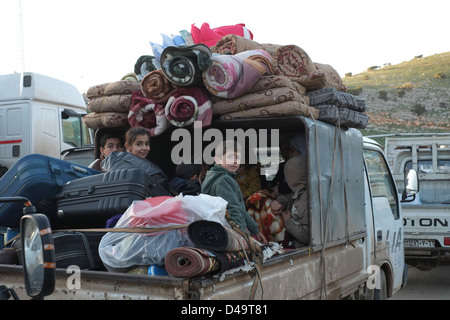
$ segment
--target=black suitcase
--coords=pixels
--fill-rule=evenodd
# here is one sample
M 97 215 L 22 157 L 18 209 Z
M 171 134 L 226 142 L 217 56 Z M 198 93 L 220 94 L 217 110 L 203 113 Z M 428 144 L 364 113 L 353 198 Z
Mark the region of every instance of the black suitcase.
M 99 244 L 103 236 L 107 232 L 87 232 L 67 231 L 53 232 L 53 238 L 55 250 L 55 258 L 56 268 L 67 268 L 74 265 L 79 267 L 82 270 L 101 270 L 105 269 L 99 254 L 98 249 Z
M 152 178 L 140 169 L 136 168 L 128 169 L 113 170 L 90 177 L 81 178 L 67 183 L 61 189 L 60 193 L 56 196 L 58 213 L 59 218 L 63 221 L 71 228 L 86 228 L 105 227 L 107 220 L 115 215 L 124 213 L 133 201 L 146 199 L 146 198 L 158 195 L 152 192 L 153 187 Z
M 57 217 L 57 213 L 56 196 L 62 186 L 69 181 L 89 176 L 91 176 L 101 173 L 99 171 L 66 161 L 39 154 L 30 154 L 17 161 L 0 179 L 0 197 L 9 197 L 20 196 L 28 198 L 35 207 L 37 212 L 45 214 L 49 219 L 53 228 L 59 228 L 63 226 L 61 222 Z M 0 203 L 0 226 L 15 228 L 19 228 L 20 224 L 20 219 L 23 214 L 23 203 L 15 202 L 8 202 L 4 203 Z

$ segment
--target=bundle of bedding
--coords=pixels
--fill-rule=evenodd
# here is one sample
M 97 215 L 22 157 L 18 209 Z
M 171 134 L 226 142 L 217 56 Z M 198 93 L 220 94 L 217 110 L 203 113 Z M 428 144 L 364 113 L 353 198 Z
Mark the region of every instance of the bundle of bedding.
M 159 103 L 165 103 L 169 98 L 171 94 L 176 88 L 167 78 L 162 70 L 158 69 L 153 71 L 149 73 L 145 76 L 140 83 L 140 89 L 145 96 Z
M 363 129 L 367 126 L 369 119 L 368 115 L 365 114 L 366 108 L 365 100 L 348 93 L 337 91 L 334 87 L 329 87 L 307 93 L 310 100 L 310 104 L 320 111 L 318 119 L 328 122 L 354 128 Z
M 250 271 L 254 262 L 252 259 L 261 259 L 262 262 L 276 254 L 282 252 L 281 246 L 275 243 L 271 243 L 268 245 L 263 245 L 251 238 L 247 240 L 239 233 L 230 228 L 218 222 L 207 220 L 198 220 L 189 224 L 188 229 L 188 237 L 195 246 L 186 246 L 173 249 L 167 253 L 165 260 L 165 268 L 170 275 L 180 277 L 194 277 L 206 275 L 210 275 L 230 273 L 247 268 L 246 271 Z M 250 246 L 254 248 L 257 252 L 250 250 Z
M 202 72 L 211 65 L 211 52 L 207 46 L 203 44 L 196 44 L 198 45 L 186 46 L 169 46 L 162 51 L 160 62 L 162 70 L 169 81 L 170 81 L 177 86 L 191 86 L 198 85 L 202 80 Z
M 230 99 L 238 97 L 247 92 L 261 77 L 274 74 L 274 72 L 270 55 L 266 51 L 257 49 L 245 51 L 234 55 L 229 55 L 221 54 L 211 56 L 212 65 L 203 72 L 203 82 L 206 88 L 214 95 L 218 97 Z
M 89 100 L 87 106 L 91 113 L 90 113 L 83 117 L 84 122 L 89 128 L 96 129 L 107 127 L 118 127 L 126 125 L 128 114 L 131 104 L 132 96 L 132 92 L 140 89 L 140 83 L 136 81 L 122 80 L 101 84 L 90 87 L 86 92 L 86 96 Z
M 152 136 L 157 136 L 164 132 L 170 125 L 166 117 L 165 112 L 165 108 L 163 104 L 160 104 L 153 100 L 144 96 L 141 91 L 134 91 L 132 95 L 132 101 L 130 109 L 128 115 L 128 121 L 131 127 L 143 127 L 149 131 Z
M 305 88 L 300 85 L 283 76 L 272 76 L 261 77 L 246 93 L 234 99 L 216 99 L 213 104 L 213 110 L 214 114 L 219 115 L 221 119 L 275 117 L 279 116 L 300 115 L 308 116 L 314 118 L 318 118 L 318 110 L 309 106 L 309 98 L 303 94 Z
M 210 126 L 213 114 L 211 101 L 206 90 L 200 87 L 192 86 L 194 87 L 184 87 L 174 90 L 167 102 L 165 106 L 165 115 L 168 121 L 173 125 L 179 127 L 183 127 L 188 126 L 194 123 L 194 121 L 202 121 L 202 127 Z
M 226 35 L 215 44 L 210 50 L 214 53 L 234 55 L 248 50 L 261 49 L 267 51 L 271 56 L 275 74 L 282 75 L 292 78 L 299 83 L 304 86 L 310 91 L 329 86 L 335 87 L 338 91 L 346 91 L 346 88 L 337 72 L 331 66 L 318 63 L 314 63 L 307 53 L 301 48 L 295 45 L 261 44 L 253 40 L 235 35 Z

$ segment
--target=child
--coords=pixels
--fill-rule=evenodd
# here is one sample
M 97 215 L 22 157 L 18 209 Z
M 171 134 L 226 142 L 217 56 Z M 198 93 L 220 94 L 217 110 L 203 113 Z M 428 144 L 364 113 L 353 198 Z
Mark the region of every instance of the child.
M 92 168 L 101 171 L 101 161 L 107 157 L 107 156 L 113 152 L 118 152 L 123 151 L 123 146 L 122 141 L 120 137 L 112 133 L 108 134 L 106 134 L 101 137 L 100 141 L 100 145 L 101 145 L 99 149 L 100 153 L 100 157 L 93 162 L 89 165 L 89 168 Z
M 125 139 L 125 147 L 127 151 L 143 159 L 145 159 L 149 153 L 150 149 L 150 134 L 145 128 L 139 127 L 135 127 L 130 129 L 126 132 Z
M 176 168 L 175 173 L 175 177 L 171 180 L 169 185 L 173 192 L 177 194 L 183 193 L 181 194 L 185 195 L 197 195 L 201 193 L 200 176 L 202 172 L 203 166 L 200 164 L 188 164 L 180 163 Z
M 237 224 L 239 228 L 245 232 L 249 231 L 257 240 L 267 244 L 267 240 L 259 229 L 256 221 L 251 218 L 246 209 L 241 190 L 235 179 L 237 171 L 240 165 L 240 151 L 236 142 L 228 140 L 225 141 L 216 148 L 216 153 L 214 159 L 215 163 L 207 173 L 205 179 L 202 184 L 202 192 L 214 196 L 220 196 L 228 202 L 227 206 L 227 210 L 230 216 L 231 220 Z

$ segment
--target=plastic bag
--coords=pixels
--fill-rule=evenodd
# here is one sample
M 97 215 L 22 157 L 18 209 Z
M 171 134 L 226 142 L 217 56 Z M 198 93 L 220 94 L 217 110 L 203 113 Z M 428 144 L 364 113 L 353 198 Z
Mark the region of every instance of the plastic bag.
M 158 228 L 185 225 L 200 219 L 212 220 L 228 226 L 225 216 L 227 202 L 221 198 L 202 194 L 198 196 L 185 196 L 181 195 L 174 197 L 168 196 L 156 197 L 133 202 L 117 223 L 115 228 Z M 163 267 L 166 254 L 171 250 L 178 247 L 192 245 L 187 234 L 187 227 L 165 231 L 154 233 L 108 232 L 102 239 L 99 245 L 99 254 L 106 268 L 111 271 L 126 272 L 136 266 L 156 264 Z

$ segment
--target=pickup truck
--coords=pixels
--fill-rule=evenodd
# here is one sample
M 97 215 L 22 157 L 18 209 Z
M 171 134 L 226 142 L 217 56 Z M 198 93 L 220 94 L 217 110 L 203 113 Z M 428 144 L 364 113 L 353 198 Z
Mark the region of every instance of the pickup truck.
M 450 134 L 429 133 L 431 134 L 398 134 L 386 137 L 385 148 L 388 159 L 400 192 L 403 192 L 402 188 L 406 171 L 412 168 L 419 172 L 420 188 L 414 198 L 402 202 L 403 222 L 405 238 L 405 262 L 422 270 L 429 270 L 434 267 L 450 264 L 450 230 L 449 226 L 450 218 Z
M 299 132 L 305 135 L 308 164 L 308 189 L 310 237 L 308 246 L 285 251 L 270 258 L 262 264 L 259 283 L 254 298 L 275 300 L 312 299 L 386 299 L 394 294 L 406 284 L 407 272 L 404 260 L 402 213 L 396 185 L 381 146 L 377 142 L 363 137 L 357 129 L 341 127 L 302 116 L 289 117 L 223 120 L 213 120 L 211 127 L 195 132 L 199 128 L 179 129 L 190 133 L 194 144 L 199 143 L 203 149 L 211 140 L 206 139 L 205 130 L 215 130 L 224 134 L 233 134 L 238 138 L 247 137 L 256 133 L 258 141 L 253 147 L 268 178 L 284 159 L 267 153 L 268 149 L 279 145 L 275 138 Z M 244 300 L 249 298 L 254 281 L 251 273 L 241 271 L 219 278 L 208 276 L 188 278 L 154 275 L 144 275 L 88 270 L 75 271 L 55 268 L 54 288 L 49 290 L 47 299 L 199 299 L 203 300 L 232 299 Z M 152 138 L 149 159 L 168 172 L 174 168 L 170 152 L 180 143 L 180 135 L 174 136 L 172 130 Z M 27 298 L 22 265 L 0 265 L 0 283 L 16 291 L 20 298 Z M 73 285 L 73 279 L 78 279 L 78 286 Z M 244 145 L 250 148 L 251 142 L 247 141 Z

